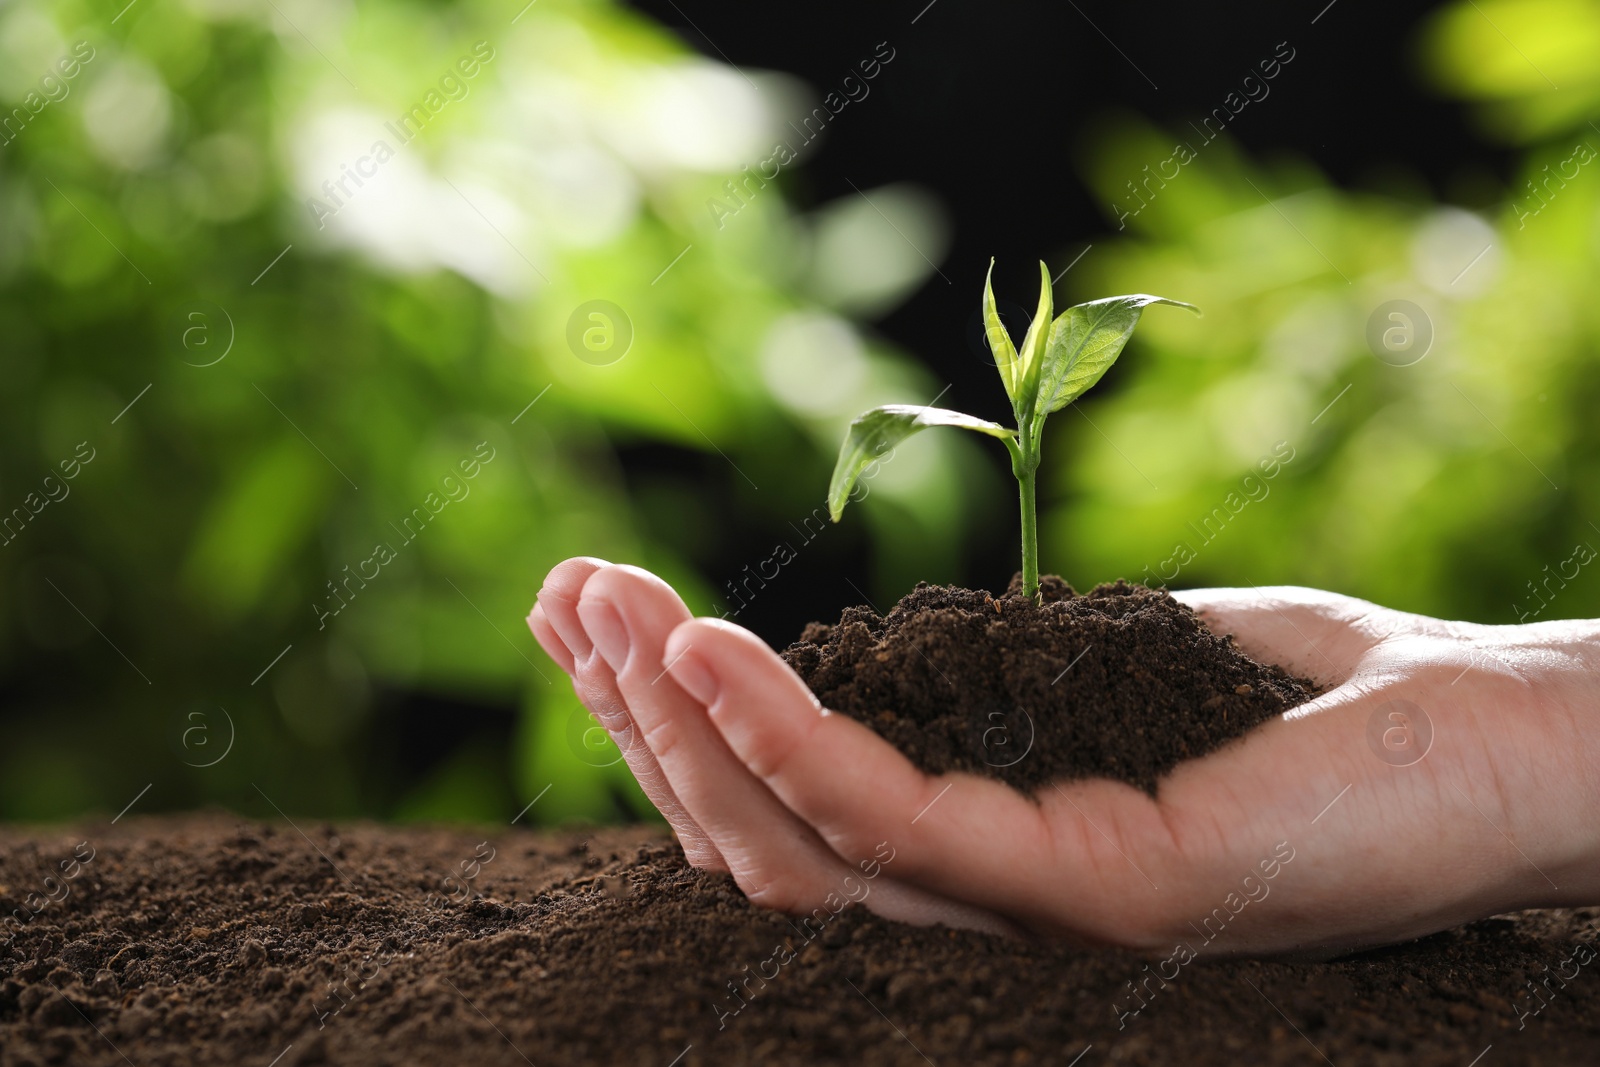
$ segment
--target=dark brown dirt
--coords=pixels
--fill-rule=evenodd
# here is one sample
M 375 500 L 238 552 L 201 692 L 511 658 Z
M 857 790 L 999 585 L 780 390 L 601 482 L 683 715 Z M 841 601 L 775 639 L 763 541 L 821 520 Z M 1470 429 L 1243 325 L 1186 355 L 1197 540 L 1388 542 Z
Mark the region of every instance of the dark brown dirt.
M 958 770 L 994 776 L 1030 793 L 1054 781 L 1095 776 L 1117 778 L 1154 794 L 1157 780 L 1179 762 L 1204 754 L 1315 695 L 1315 685 L 1248 658 L 1228 637 L 1212 633 L 1192 610 L 1161 590 L 1118 582 L 1078 595 L 1059 577 L 1042 578 L 1040 604 L 1022 595 L 1020 575 L 999 599 L 986 592 L 921 583 L 883 618 L 869 607 L 847 608 L 837 626 L 813 623 L 783 655 L 825 705 L 867 724 L 931 774 Z
M 131 1065 L 460 1064 L 493 1065 L 928 1064 L 1133 1064 L 1375 1064 L 1464 1067 L 1492 1044 L 1479 1067 L 1600 1061 L 1600 961 L 1577 963 L 1600 939 L 1600 910 L 1529 912 L 1477 923 L 1412 944 L 1327 963 L 1193 961 L 1163 987 L 1134 956 L 890 924 L 856 906 L 811 927 L 753 908 L 729 880 L 688 869 L 678 849 L 647 828 L 547 835 L 503 828 L 476 832 L 300 824 L 300 830 L 213 815 L 88 824 L 69 830 L 0 829 L 0 904 L 9 915 L 35 893 L 40 909 L 0 952 L 0 1064 Z M 1130 982 L 1149 982 L 1139 1014 Z

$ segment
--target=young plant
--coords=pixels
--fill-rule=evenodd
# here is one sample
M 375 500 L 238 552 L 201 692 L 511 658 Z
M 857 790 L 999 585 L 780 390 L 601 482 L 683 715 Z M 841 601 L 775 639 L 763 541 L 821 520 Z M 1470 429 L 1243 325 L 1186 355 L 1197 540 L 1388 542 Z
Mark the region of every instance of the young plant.
M 1040 463 L 1042 430 L 1047 416 L 1071 403 L 1099 381 L 1124 348 L 1145 307 L 1159 302 L 1199 312 L 1194 305 L 1146 294 L 1111 297 L 1073 306 L 1054 319 L 1050 275 L 1042 261 L 1039 305 L 1020 349 L 1016 349 L 999 316 L 987 276 L 982 305 L 988 343 L 1015 414 L 1016 429 L 950 410 L 923 406 L 891 405 L 871 409 L 854 419 L 841 449 L 829 488 L 828 503 L 832 520 L 837 522 L 861 473 L 875 459 L 912 434 L 930 426 L 952 426 L 996 437 L 1006 446 L 1019 484 L 1024 594 L 1036 597 L 1039 583 L 1036 508 L 1036 473 Z

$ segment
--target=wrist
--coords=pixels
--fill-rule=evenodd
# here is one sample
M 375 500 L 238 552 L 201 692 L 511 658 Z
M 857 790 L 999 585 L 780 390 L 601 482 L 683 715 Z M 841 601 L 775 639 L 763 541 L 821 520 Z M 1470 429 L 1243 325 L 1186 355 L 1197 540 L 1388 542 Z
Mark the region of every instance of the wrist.
M 1574 762 L 1573 787 L 1569 798 L 1573 806 L 1566 821 L 1575 839 L 1564 871 L 1553 873 L 1566 901 L 1576 906 L 1600 904 L 1600 620 L 1563 620 L 1526 626 L 1538 637 L 1534 646 L 1564 665 L 1564 683 L 1553 687 L 1552 695 L 1570 723 L 1570 739 L 1579 758 Z
M 1529 782 L 1543 809 L 1536 822 L 1551 847 L 1535 851 L 1544 889 L 1556 886 L 1548 906 L 1583 906 L 1600 904 L 1600 620 L 1557 620 L 1500 627 L 1483 627 L 1474 643 L 1520 681 L 1521 698 L 1501 706 L 1501 714 L 1519 709 L 1531 716 L 1521 737 L 1539 739 L 1532 751 L 1538 785 Z

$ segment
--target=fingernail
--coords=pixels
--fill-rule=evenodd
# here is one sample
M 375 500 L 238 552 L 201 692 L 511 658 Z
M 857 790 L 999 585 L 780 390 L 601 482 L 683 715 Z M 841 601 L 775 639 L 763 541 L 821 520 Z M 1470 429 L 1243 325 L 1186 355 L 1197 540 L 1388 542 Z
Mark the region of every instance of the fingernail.
M 716 702 L 720 688 L 717 678 L 696 652 L 689 646 L 672 658 L 667 659 L 663 665 L 677 684 L 696 700 L 709 708 Z
M 613 606 L 604 600 L 590 598 L 580 600 L 577 611 L 587 636 L 601 656 L 614 672 L 621 673 L 627 663 L 630 647 L 630 639 L 623 621 Z

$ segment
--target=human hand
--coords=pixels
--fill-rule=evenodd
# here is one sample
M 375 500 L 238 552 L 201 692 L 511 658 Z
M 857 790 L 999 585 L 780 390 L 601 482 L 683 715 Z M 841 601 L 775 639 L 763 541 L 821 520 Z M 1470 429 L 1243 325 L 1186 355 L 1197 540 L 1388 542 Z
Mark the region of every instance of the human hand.
M 574 559 L 552 570 L 529 625 L 627 755 L 630 765 L 697 865 L 730 871 L 753 901 L 794 913 L 810 912 L 886 842 L 894 856 L 862 902 L 893 919 L 1037 932 L 1164 952 L 1180 940 L 1218 955 L 1296 951 L 1326 953 L 1413 937 L 1512 908 L 1600 903 L 1600 624 L 1583 622 L 1497 627 L 1442 622 L 1308 589 L 1204 590 L 1175 594 L 1250 654 L 1330 687 L 1323 695 L 1162 779 L 1155 799 L 1123 783 L 1099 779 L 1057 783 L 1032 799 L 995 780 L 962 774 L 928 777 L 862 724 L 823 711 L 798 677 L 755 635 L 719 620 L 694 620 L 664 582 L 636 569 Z
M 1015 934 L 1020 929 L 997 915 L 898 879 L 896 843 L 880 840 L 855 853 L 836 851 L 741 762 L 723 739 L 702 701 L 688 692 L 682 673 L 697 665 L 687 658 L 668 671 L 663 649 L 674 632 L 687 626 L 718 625 L 709 620 L 692 621 L 686 605 L 665 582 L 645 570 L 577 557 L 556 566 L 547 577 L 527 622 L 543 648 L 572 679 L 578 698 L 616 742 L 644 792 L 672 827 L 691 865 L 730 873 L 752 902 L 793 914 L 842 911 L 846 901 L 861 903 L 883 916 L 923 925 L 936 923 Z M 729 626 L 751 645 L 727 649 L 736 664 L 763 652 L 746 684 L 756 693 L 775 679 L 777 688 L 761 697 L 783 707 L 803 706 L 813 716 L 819 707 L 799 678 L 751 633 Z

